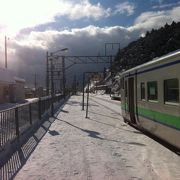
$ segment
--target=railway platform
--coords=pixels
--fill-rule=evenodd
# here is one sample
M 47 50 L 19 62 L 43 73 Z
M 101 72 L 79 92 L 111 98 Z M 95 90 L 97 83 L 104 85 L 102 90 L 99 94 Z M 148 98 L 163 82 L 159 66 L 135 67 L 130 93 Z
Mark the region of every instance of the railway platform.
M 103 95 L 90 95 L 88 118 L 85 118 L 86 112 L 82 110 L 82 95 L 71 96 L 71 97 L 59 110 L 55 116 L 44 123 L 39 130 L 30 138 L 28 143 L 22 148 L 22 152 L 17 152 L 14 161 L 17 160 L 11 168 L 15 168 L 15 164 L 21 164 L 21 165 L 14 178 L 16 180 L 45 180 L 49 179 L 54 180 L 64 180 L 69 179 L 76 180 L 110 180 L 133 180 L 172 180 L 180 179 L 180 157 L 176 154 L 144 134 L 125 123 L 121 115 L 121 105 L 120 101 L 114 101 L 110 99 L 110 97 Z M 45 133 L 35 148 L 37 140 L 41 133 Z M 25 161 L 21 162 L 20 156 L 24 157 Z

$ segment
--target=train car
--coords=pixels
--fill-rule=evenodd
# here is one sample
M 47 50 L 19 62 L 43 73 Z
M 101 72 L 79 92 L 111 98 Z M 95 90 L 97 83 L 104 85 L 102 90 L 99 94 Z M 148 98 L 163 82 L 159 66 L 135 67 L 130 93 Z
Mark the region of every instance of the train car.
M 180 78 L 180 50 L 176 51 L 159 58 L 154 59 L 151 61 L 126 71 L 122 72 L 121 83 L 121 100 L 122 114 L 125 120 L 147 131 L 180 149 L 180 92 L 179 88 Z

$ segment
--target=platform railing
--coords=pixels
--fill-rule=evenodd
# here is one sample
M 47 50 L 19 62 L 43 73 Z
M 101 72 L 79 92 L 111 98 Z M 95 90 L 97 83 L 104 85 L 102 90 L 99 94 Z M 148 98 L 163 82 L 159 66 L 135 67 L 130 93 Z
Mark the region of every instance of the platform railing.
M 63 100 L 64 99 L 63 95 L 56 95 L 53 97 L 49 96 L 35 99 L 34 101 L 19 105 L 15 106 L 15 107 L 0 111 L 0 150 L 2 150 L 7 144 L 12 142 L 16 139 L 18 138 L 26 131 L 30 128 L 36 123 L 43 121 L 46 118 L 44 117 L 48 117 L 52 116 L 52 112 L 54 113 L 55 111 Z

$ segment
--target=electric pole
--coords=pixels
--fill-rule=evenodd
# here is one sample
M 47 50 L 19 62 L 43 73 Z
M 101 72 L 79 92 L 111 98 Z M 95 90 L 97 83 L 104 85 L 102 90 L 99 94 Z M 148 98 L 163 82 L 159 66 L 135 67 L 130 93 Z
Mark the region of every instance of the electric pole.
M 35 94 L 35 98 L 37 94 L 37 92 L 36 94 L 37 90 L 37 76 L 35 72 L 34 78 L 34 82 Z
M 48 97 L 49 93 L 49 56 L 47 51 L 46 56 L 46 94 Z
M 7 70 L 7 37 L 5 35 L 5 67 Z

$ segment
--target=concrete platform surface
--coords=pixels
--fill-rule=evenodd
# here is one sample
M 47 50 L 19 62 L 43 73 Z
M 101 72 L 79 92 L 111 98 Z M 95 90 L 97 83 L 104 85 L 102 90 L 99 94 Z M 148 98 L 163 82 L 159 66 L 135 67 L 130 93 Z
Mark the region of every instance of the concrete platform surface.
M 116 101 L 110 100 L 110 97 L 98 95 L 90 95 L 89 118 L 85 118 L 85 111 L 82 111 L 81 102 L 83 97 L 79 96 L 72 96 L 58 114 L 51 126 L 34 151 L 28 159 L 26 163 L 20 170 L 16 176 L 15 180 L 70 180 L 70 179 L 75 180 L 122 180 L 158 180 L 156 179 L 167 180 L 180 179 L 180 160 L 179 156 L 147 136 L 130 126 L 124 123 L 121 114 L 121 106 L 120 101 Z

